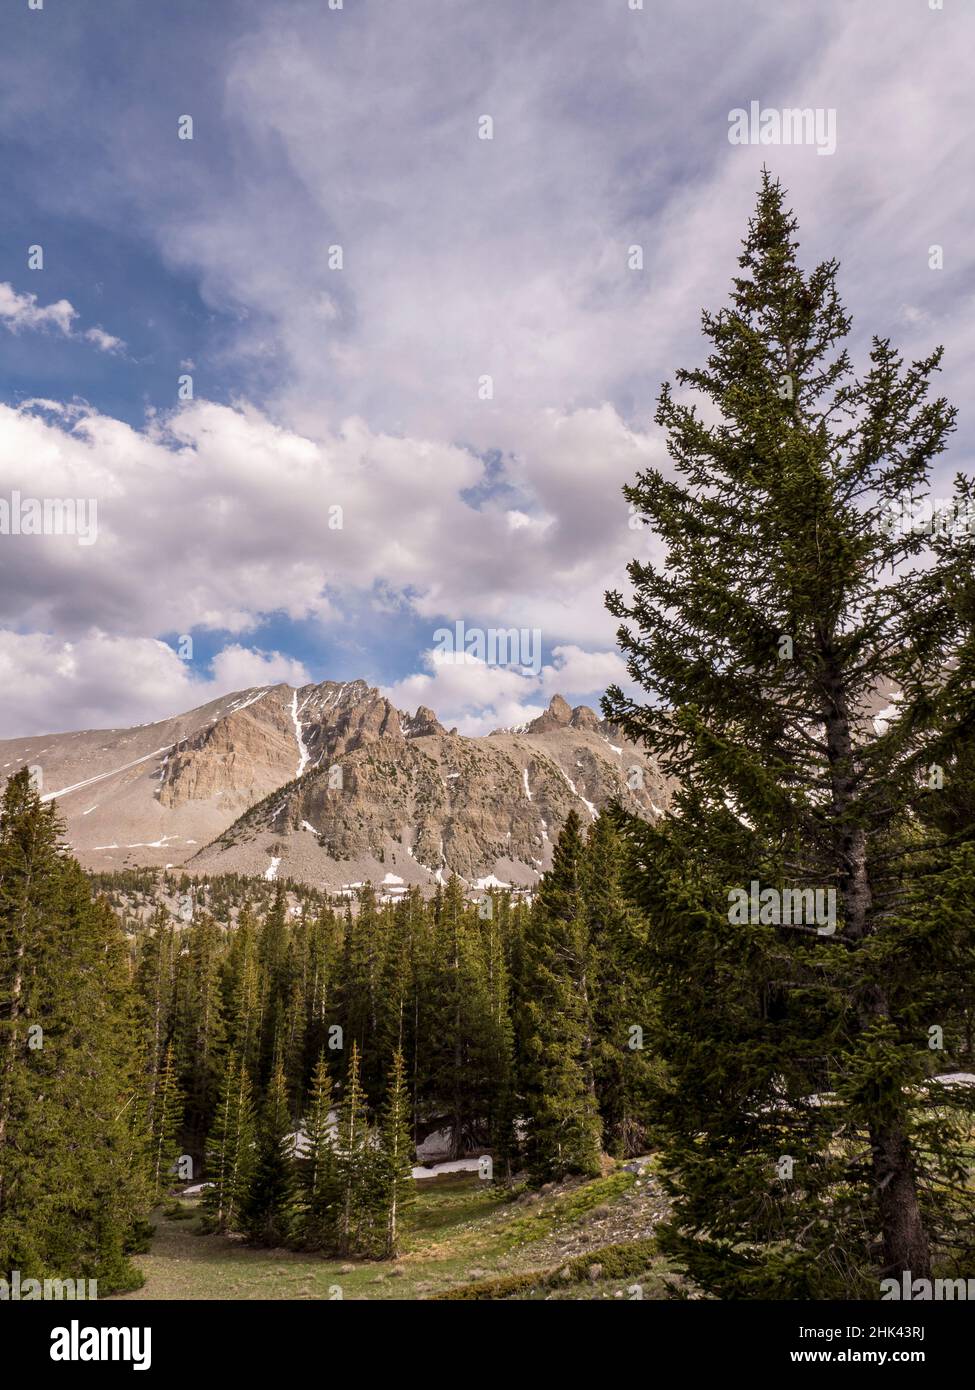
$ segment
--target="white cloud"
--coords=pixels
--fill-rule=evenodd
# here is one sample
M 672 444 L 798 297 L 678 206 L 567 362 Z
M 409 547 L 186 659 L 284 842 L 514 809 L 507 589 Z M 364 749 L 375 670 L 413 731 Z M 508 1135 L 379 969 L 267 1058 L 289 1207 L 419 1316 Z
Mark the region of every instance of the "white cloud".
M 100 351 L 112 353 L 124 349 L 125 345 L 123 340 L 111 334 L 96 326 L 87 330 L 83 335 L 86 340 L 94 344 Z
M 973 267 L 967 228 L 968 132 L 974 105 L 968 66 L 957 57 L 975 39 L 975 18 L 968 6 L 937 13 L 911 0 L 870 7 L 829 0 L 802 14 L 756 0 L 630 11 L 622 0 L 567 0 L 556 7 L 458 5 L 446 23 L 441 0 L 417 0 L 340 27 L 316 5 L 283 12 L 272 0 L 226 56 L 226 104 L 252 161 L 246 179 L 201 185 L 191 205 L 174 198 L 183 162 L 144 189 L 162 248 L 171 261 L 197 275 L 211 305 L 240 312 L 242 363 L 261 345 L 288 365 L 274 408 L 297 429 L 315 434 L 339 401 L 380 428 L 517 450 L 526 420 L 549 407 L 565 412 L 608 399 L 638 418 L 650 410 L 656 383 L 696 347 L 699 308 L 724 300 L 764 159 L 790 186 L 807 248 L 843 259 L 857 293 L 857 325 L 882 330 L 896 312 L 891 283 L 913 283 L 920 298 L 935 300 L 945 279 L 927 271 L 928 243 L 944 242 L 955 275 Z M 754 98 L 767 105 L 836 108 L 838 151 L 824 160 L 810 147 L 738 147 L 728 144 L 728 112 Z M 974 341 L 965 294 L 937 313 L 968 352 Z M 479 401 L 476 381 L 485 372 L 494 377 L 494 401 Z M 475 138 L 480 113 L 494 118 L 494 140 Z M 628 247 L 644 249 L 644 270 L 627 269 Z M 343 246 L 343 270 L 329 268 L 328 246 Z M 302 245 L 303 255 L 267 255 L 273 246 Z
M 73 321 L 77 316 L 77 312 L 69 302 L 63 299 L 46 306 L 39 305 L 37 294 L 17 292 L 9 282 L 0 282 L 0 321 L 13 333 L 26 329 L 33 330 L 53 327 L 66 335 L 70 334 Z
M 536 703 L 540 687 L 538 680 L 514 668 L 490 666 L 468 654 L 460 654 L 456 660 L 445 661 L 439 652 L 431 651 L 423 656 L 427 671 L 410 676 L 388 687 L 384 692 L 399 708 L 413 710 L 421 704 L 433 709 L 446 728 L 457 726 L 461 733 L 472 735 L 486 734 L 495 728 L 516 726 L 540 713 L 545 706 Z
M 604 693 L 610 684 L 617 684 L 626 689 L 633 688 L 623 659 L 618 651 L 585 651 L 577 646 L 570 644 L 555 647 L 553 652 L 554 662 L 542 670 L 542 687 L 548 696 L 556 693 L 581 697 L 595 692 Z
M 117 637 L 96 630 L 71 643 L 47 636 L 0 630 L 0 737 L 15 737 L 85 728 L 121 727 L 155 721 L 208 702 L 224 694 L 251 686 L 277 683 L 304 684 L 309 679 L 302 664 L 276 652 L 268 653 L 233 645 L 223 649 L 212 661 L 212 674 L 196 676 L 193 662 L 183 661 L 167 644 L 147 638 Z
M 40 330 L 54 328 L 67 337 L 74 337 L 73 325 L 79 314 L 69 301 L 62 299 L 46 306 L 39 305 L 37 294 L 16 291 L 10 282 L 0 282 L 0 321 L 12 334 L 25 330 Z M 104 352 L 118 352 L 126 345 L 121 339 L 96 326 L 86 330 L 79 336 Z
M 749 0 L 629 10 L 622 0 L 560 0 L 559 6 L 457 5 L 421 0 L 337 19 L 320 7 L 266 0 L 221 47 L 209 99 L 212 140 L 145 147 L 157 110 L 127 123 L 106 96 L 84 128 L 98 165 L 63 169 L 62 199 L 153 241 L 168 266 L 191 280 L 227 336 L 178 349 L 233 383 L 259 372 L 262 410 L 198 402 L 142 429 L 58 403 L 0 414 L 0 489 L 99 497 L 99 543 L 84 552 L 50 537 L 11 550 L 0 538 L 0 621 L 72 639 L 96 625 L 132 642 L 206 625 L 242 634 L 276 611 L 339 631 L 349 611 L 376 616 L 352 636 L 368 676 L 371 657 L 398 611 L 435 629 L 444 619 L 540 629 L 553 663 L 535 683 L 513 673 L 424 670 L 399 684 L 466 727 L 517 722 L 554 690 L 612 680 L 615 623 L 603 609 L 603 590 L 623 586 L 626 561 L 656 553 L 652 536 L 630 529 L 619 486 L 666 454 L 650 419 L 658 381 L 702 360 L 698 310 L 724 303 L 763 160 L 785 181 L 800 222 L 803 264 L 836 255 L 858 335 L 890 333 L 910 357 L 947 342 L 943 390 L 965 400 L 975 346 L 971 300 L 975 254 L 968 232 L 969 137 L 975 105 L 965 54 L 975 33 L 971 6 L 932 10 L 914 0 L 869 6 L 829 0 L 807 11 Z M 828 159 L 805 147 L 731 147 L 726 114 L 755 98 L 765 106 L 836 107 L 838 150 Z M 0 285 L 0 323 L 75 332 L 68 302 L 47 306 Z M 73 67 L 72 102 L 55 82 L 48 109 L 26 108 L 50 144 L 85 88 Z M 10 116 L 37 99 L 0 55 Z M 965 416 L 941 476 L 954 471 L 972 436 Z M 478 452 L 499 451 L 501 476 L 486 488 Z M 120 341 L 97 327 L 84 335 L 105 352 L 121 351 Z M 495 141 L 476 140 L 477 116 L 494 115 Z M 928 269 L 930 245 L 944 246 L 945 271 Z M 343 530 L 328 529 L 328 504 L 344 506 Z M 643 246 L 644 270 L 627 269 L 627 248 Z M 480 375 L 494 377 L 494 400 L 477 399 Z M 344 269 L 329 268 L 328 246 L 343 245 Z
M 211 683 L 216 694 L 244 689 L 252 686 L 285 683 L 296 687 L 308 683 L 309 677 L 304 663 L 276 652 L 268 653 L 234 644 L 222 649 L 213 659 Z
M 274 612 L 336 624 L 342 598 L 379 586 L 434 627 L 442 617 L 541 629 L 546 646 L 570 638 L 585 643 L 610 641 L 614 625 L 602 607 L 602 593 L 643 539 L 629 529 L 619 487 L 653 451 L 646 437 L 627 429 L 610 407 L 564 415 L 549 411 L 526 438 L 526 457 L 511 461 L 511 473 L 545 524 L 511 528 L 507 505 L 490 497 L 476 509 L 463 496 L 482 479 L 482 463 L 472 452 L 447 444 L 376 433 L 354 418 L 319 442 L 284 429 L 251 407 L 230 408 L 199 400 L 141 429 L 78 407 L 58 413 L 43 402 L 16 410 L 0 405 L 0 491 L 19 489 L 26 495 L 97 499 L 98 541 L 83 550 L 63 536 L 0 539 L 0 620 L 70 638 L 94 625 L 122 635 L 156 636 L 204 627 L 243 633 Z
M 574 704 L 589 699 L 595 705 L 610 683 L 619 683 L 626 689 L 632 689 L 622 657 L 615 651 L 586 652 L 573 644 L 554 648 L 553 663 L 543 666 L 537 675 L 514 666 L 490 665 L 467 652 L 448 657 L 438 648 L 425 652 L 422 663 L 427 669 L 392 684 L 383 692 L 400 708 L 411 710 L 422 704 L 432 708 L 446 727 L 455 726 L 466 735 L 484 735 L 495 729 L 517 727 L 540 715 L 553 694 L 561 694 Z

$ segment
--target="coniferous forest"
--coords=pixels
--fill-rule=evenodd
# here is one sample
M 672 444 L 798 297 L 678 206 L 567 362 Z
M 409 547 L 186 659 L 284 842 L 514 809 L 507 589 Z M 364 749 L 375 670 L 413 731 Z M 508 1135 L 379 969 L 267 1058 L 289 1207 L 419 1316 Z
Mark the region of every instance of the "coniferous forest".
M 625 499 L 662 544 L 658 563 L 637 559 L 608 601 L 639 699 L 610 687 L 604 716 L 651 752 L 676 788 L 672 809 L 650 822 L 611 804 L 589 823 L 570 812 L 531 902 L 497 888 L 472 896 L 458 878 L 389 903 L 368 884 L 349 902 L 243 881 L 233 908 L 189 884 L 190 911 L 128 922 L 65 849 L 56 802 L 42 802 L 25 768 L 6 782 L 0 826 L 0 1267 L 31 1277 L 97 1278 L 104 1293 L 136 1287 L 152 1211 L 186 1184 L 202 1185 L 203 1229 L 261 1247 L 380 1262 L 408 1251 L 416 1216 L 415 1150 L 433 1133 L 447 1136 L 450 1157 L 480 1156 L 485 1181 L 510 1194 L 597 1179 L 649 1155 L 668 1201 L 654 1241 L 694 1296 L 724 1299 L 878 1299 L 883 1279 L 968 1278 L 975 1258 L 975 1088 L 957 1079 L 975 1071 L 975 545 L 967 528 L 933 534 L 893 524 L 903 500 L 923 495 L 955 426 L 955 409 L 936 392 L 941 351 L 907 362 L 887 337 L 874 338 L 865 370 L 854 370 L 835 260 L 803 269 L 796 222 L 779 182 L 765 173 L 727 304 L 703 316 L 704 360 L 661 390 L 656 417 L 671 463 L 634 478 Z M 971 479 L 956 478 L 958 514 L 975 507 Z M 877 721 L 871 701 L 896 687 L 895 709 Z

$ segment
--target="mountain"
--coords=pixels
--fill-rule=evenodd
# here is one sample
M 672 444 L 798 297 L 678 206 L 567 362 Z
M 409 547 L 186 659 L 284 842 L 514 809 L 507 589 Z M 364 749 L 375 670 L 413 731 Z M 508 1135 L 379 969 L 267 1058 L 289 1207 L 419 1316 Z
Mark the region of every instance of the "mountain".
M 0 741 L 0 778 L 26 764 L 38 768 L 44 799 L 56 799 L 74 852 L 87 868 L 105 870 L 139 866 L 184 866 L 188 873 L 234 872 L 289 877 L 340 893 L 371 880 L 393 897 L 414 882 L 426 888 L 456 872 L 471 886 L 529 886 L 551 862 L 552 843 L 572 807 L 587 821 L 612 799 L 645 816 L 659 815 L 669 802 L 667 783 L 652 759 L 584 705 L 573 709 L 557 694 L 543 714 L 520 730 L 500 730 L 476 739 L 445 730 L 431 710 L 422 706 L 412 715 L 401 712 L 376 689 L 360 681 L 251 688 L 151 725 Z

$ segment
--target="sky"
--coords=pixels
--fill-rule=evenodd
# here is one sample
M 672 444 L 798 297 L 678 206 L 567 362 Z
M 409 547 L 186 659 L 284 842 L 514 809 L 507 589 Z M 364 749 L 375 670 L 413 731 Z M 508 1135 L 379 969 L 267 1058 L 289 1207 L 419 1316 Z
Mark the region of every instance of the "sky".
M 701 361 L 700 310 L 724 304 L 764 162 L 789 190 L 807 267 L 835 255 L 859 362 L 873 334 L 891 338 L 909 358 L 944 343 L 943 391 L 960 407 L 959 427 L 934 483 L 971 468 L 975 253 L 972 240 L 975 10 L 969 0 L 680 0 L 123 0 L 3 0 L 0 24 L 0 500 L 95 499 L 97 534 L 0 534 L 0 737 L 149 722 L 253 684 L 365 678 L 407 710 L 425 703 L 448 725 L 476 735 L 533 718 L 555 693 L 591 705 L 624 671 L 603 594 L 624 585 L 627 560 L 656 555 L 654 536 L 634 527 L 620 489 L 644 467 L 670 467 L 653 411 L 660 383 Z M 732 144 L 729 114 L 751 106 L 833 111 L 836 146 Z M 513 663 L 444 659 L 442 632 L 462 622 L 466 633 L 513 628 L 537 635 Z

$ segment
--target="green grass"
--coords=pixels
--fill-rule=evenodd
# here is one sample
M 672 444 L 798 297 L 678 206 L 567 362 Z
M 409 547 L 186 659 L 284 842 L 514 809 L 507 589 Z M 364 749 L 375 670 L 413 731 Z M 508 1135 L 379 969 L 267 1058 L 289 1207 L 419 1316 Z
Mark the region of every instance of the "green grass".
M 199 1206 L 185 1199 L 157 1210 L 152 1249 L 134 1260 L 145 1276 L 145 1285 L 125 1299 L 227 1300 L 420 1299 L 442 1296 L 466 1298 L 618 1296 L 621 1280 L 661 1267 L 648 1240 L 610 1246 L 553 1264 L 551 1252 L 531 1253 L 536 1243 L 566 1229 L 579 1231 L 595 1208 L 605 1208 L 629 1191 L 635 1179 L 628 1173 L 582 1182 L 522 1201 L 466 1172 L 418 1182 L 417 1199 L 406 1248 L 397 1261 L 333 1260 L 299 1252 L 250 1248 L 241 1240 L 221 1235 L 199 1234 Z M 471 1286 L 499 1283 L 494 1292 L 470 1292 Z M 604 1265 L 599 1281 L 588 1278 L 592 1263 Z M 649 1279 L 656 1291 L 643 1296 L 660 1296 L 661 1280 L 655 1274 Z
M 656 1244 L 652 1238 L 628 1243 L 621 1243 L 600 1247 L 545 1270 L 536 1270 L 474 1282 L 436 1295 L 437 1300 L 498 1300 L 542 1290 L 560 1289 L 567 1292 L 570 1286 L 584 1283 L 604 1285 L 645 1276 L 652 1268 L 657 1257 Z M 598 1276 L 593 1277 L 598 1266 Z
M 594 1180 L 569 1191 L 541 1201 L 532 1214 L 510 1221 L 507 1233 L 512 1244 L 517 1245 L 542 1239 L 553 1233 L 558 1227 L 578 1220 L 597 1208 L 617 1198 L 633 1186 L 636 1180 L 632 1173 L 620 1172 L 608 1177 Z

